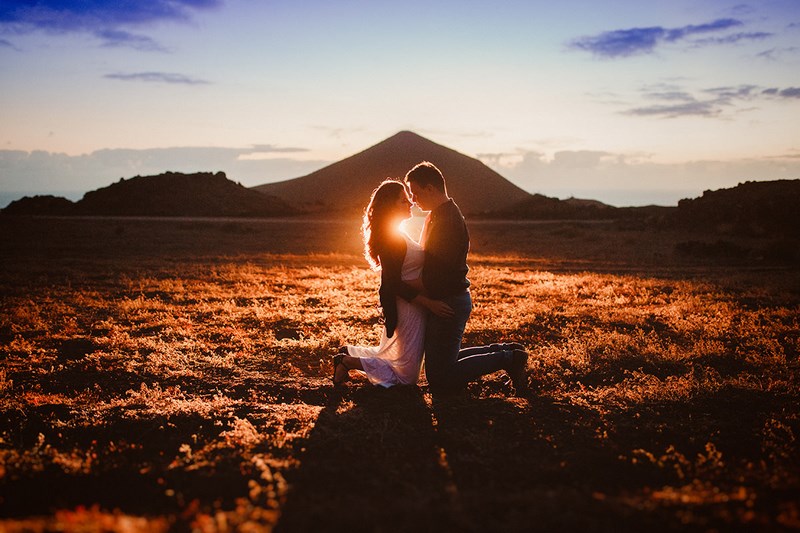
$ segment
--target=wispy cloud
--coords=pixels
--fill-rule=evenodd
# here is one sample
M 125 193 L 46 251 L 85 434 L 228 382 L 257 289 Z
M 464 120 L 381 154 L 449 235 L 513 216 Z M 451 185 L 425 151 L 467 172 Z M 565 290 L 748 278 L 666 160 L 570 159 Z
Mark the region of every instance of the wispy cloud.
M 666 30 L 661 27 L 652 27 L 648 28 L 637 28 L 605 32 L 595 36 L 578 38 L 569 44 L 571 48 L 587 51 L 602 57 L 622 57 L 651 52 L 664 36 Z
M 765 59 L 769 61 L 776 61 L 786 56 L 791 55 L 795 55 L 800 51 L 800 47 L 775 47 L 757 54 L 757 57 Z
M 221 0 L 153 0 L 143 1 L 95 0 L 91 1 L 73 0 L 37 0 L 33 2 L 3 2 L 0 6 L 0 24 L 13 26 L 21 31 L 38 29 L 67 32 L 78 31 L 93 31 L 99 27 L 112 28 L 130 25 L 140 25 L 163 21 L 184 21 L 190 18 L 192 10 L 207 9 L 221 5 Z
M 689 116 L 712 117 L 720 115 L 722 111 L 716 101 L 700 101 L 694 99 L 691 101 L 675 104 L 657 104 L 633 108 L 622 112 L 625 114 L 635 116 L 654 116 L 666 118 L 673 118 Z
M 139 73 L 119 73 L 105 74 L 105 78 L 124 81 L 136 81 L 158 83 L 196 85 L 204 85 L 212 83 L 208 81 L 175 73 L 153 72 L 141 72 Z
M 285 154 L 296 154 L 309 152 L 307 148 L 291 147 L 283 147 L 270 144 L 260 144 L 252 146 L 252 150 L 243 150 L 236 159 L 239 161 L 253 161 L 266 160 L 278 158 L 286 158 Z
M 713 32 L 726 30 L 744 25 L 739 19 L 726 18 L 728 19 L 719 19 L 712 22 L 698 25 L 689 25 L 682 27 L 670 29 L 666 30 L 666 40 L 673 42 L 683 39 L 696 34 Z
M 305 152 L 310 151 L 306 148 L 294 147 L 283 147 L 270 144 L 257 144 L 252 146 L 252 153 L 294 153 Z
M 796 98 L 800 99 L 800 87 L 791 87 L 783 89 L 770 88 L 763 90 L 762 94 L 770 96 L 774 96 L 791 99 Z
M 641 97 L 654 103 L 646 105 L 633 107 L 621 112 L 626 115 L 648 117 L 672 118 L 687 117 L 723 117 L 726 111 L 734 108 L 742 102 L 751 102 L 767 98 L 780 98 L 791 99 L 800 98 L 800 87 L 791 87 L 783 89 L 773 88 L 765 88 L 754 85 L 742 84 L 744 85 L 716 87 L 701 90 L 694 94 L 690 91 L 669 85 L 663 86 L 646 87 L 641 90 Z
M 0 39 L 0 48 L 9 48 L 15 50 L 19 50 L 14 44 L 9 41 L 4 39 Z
M 136 150 L 132 149 L 106 149 L 75 156 L 43 151 L 29 152 L 9 150 L 0 150 L 0 166 L 3 170 L 2 188 L 6 191 L 35 191 L 52 194 L 58 191 L 78 191 L 83 192 L 108 185 L 111 177 L 131 177 L 137 175 L 156 175 L 168 170 L 179 172 L 213 171 L 222 170 L 233 180 L 250 186 L 302 176 L 330 164 L 332 161 L 315 158 L 310 151 L 300 148 L 293 148 L 306 153 L 301 156 L 287 154 L 283 157 L 261 158 L 241 157 L 252 152 L 252 147 L 225 148 L 215 147 L 173 147 Z M 279 145 L 263 145 L 280 150 Z
M 642 54 L 652 53 L 660 44 L 677 42 L 689 39 L 695 35 L 727 31 L 734 28 L 743 26 L 743 22 L 737 19 L 725 18 L 702 24 L 671 28 L 659 26 L 626 29 L 603 32 L 597 35 L 578 38 L 569 43 L 569 48 L 590 52 L 599 57 L 610 58 L 619 58 Z M 695 45 L 723 44 L 747 39 L 766 38 L 770 34 L 752 33 L 740 33 L 715 39 L 711 38 L 692 41 Z
M 21 2 L 0 2 L 0 28 L 19 33 L 42 31 L 58 33 L 70 33 L 81 32 L 95 35 L 102 39 L 107 46 L 126 46 L 142 50 L 163 50 L 160 46 L 149 38 L 128 33 L 121 29 L 135 26 L 139 27 L 164 21 L 183 22 L 190 20 L 193 12 L 222 6 L 222 0 L 152 0 L 144 1 L 128 0 L 124 1 L 114 0 L 37 0 Z
M 763 40 L 773 36 L 774 34 L 766 32 L 741 32 L 726 36 L 706 38 L 693 41 L 694 46 L 734 44 L 744 41 L 754 41 Z
M 95 35 L 103 41 L 103 46 L 108 47 L 127 47 L 145 51 L 151 51 L 166 52 L 168 50 L 154 40 L 146 36 L 133 34 L 126 31 L 110 29 L 95 32 Z
M 740 85 L 738 86 L 729 86 L 717 87 L 706 89 L 703 92 L 714 96 L 716 100 L 726 104 L 736 99 L 750 99 L 758 94 L 759 87 L 752 85 Z
M 620 206 L 656 204 L 661 205 L 676 205 L 680 199 L 700 196 L 704 190 L 732 187 L 743 181 L 762 180 L 795 179 L 800 173 L 800 158 L 793 150 L 788 154 L 752 159 L 714 160 L 699 160 L 674 163 L 659 163 L 652 160 L 651 154 L 619 153 L 596 151 L 563 151 L 548 155 L 541 152 L 521 149 L 515 152 L 504 154 L 482 154 L 478 157 L 495 170 L 526 190 L 551 196 L 589 198 Z

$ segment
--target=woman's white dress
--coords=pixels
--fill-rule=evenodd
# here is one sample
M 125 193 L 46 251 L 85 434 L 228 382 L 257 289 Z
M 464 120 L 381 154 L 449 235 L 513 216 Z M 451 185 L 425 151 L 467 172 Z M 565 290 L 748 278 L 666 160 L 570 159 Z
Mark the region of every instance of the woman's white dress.
M 425 322 L 426 315 L 424 309 L 397 296 L 398 321 L 394 336 L 388 338 L 384 327 L 379 347 L 347 346 L 348 355 L 360 358 L 365 374 L 371 383 L 387 387 L 403 384 L 415 384 L 419 378 L 424 346 Z M 422 247 L 415 241 L 404 234 L 407 245 L 407 249 L 401 270 L 401 280 L 407 281 L 420 277 L 424 261 L 424 253 Z

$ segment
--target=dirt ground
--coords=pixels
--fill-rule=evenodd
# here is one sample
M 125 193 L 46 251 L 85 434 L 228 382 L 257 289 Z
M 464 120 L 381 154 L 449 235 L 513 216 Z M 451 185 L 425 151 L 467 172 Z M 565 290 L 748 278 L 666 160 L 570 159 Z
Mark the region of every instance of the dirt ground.
M 419 386 L 379 389 L 358 378 L 339 390 L 331 386 L 329 355 L 341 344 L 376 344 L 379 338 L 378 279 L 360 255 L 358 221 L 173 219 L 0 218 L 0 531 L 667 531 L 800 530 L 800 267 L 769 257 L 770 242 L 741 238 L 679 234 L 614 223 L 538 223 L 470 222 L 473 310 L 464 345 L 514 340 L 528 347 L 531 394 L 518 398 L 502 372 L 474 381 L 463 396 L 433 399 L 422 376 Z

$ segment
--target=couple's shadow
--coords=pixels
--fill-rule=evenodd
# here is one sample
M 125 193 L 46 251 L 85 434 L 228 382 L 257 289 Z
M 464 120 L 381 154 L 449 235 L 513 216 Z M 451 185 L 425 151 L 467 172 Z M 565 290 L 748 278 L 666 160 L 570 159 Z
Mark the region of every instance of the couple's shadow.
M 452 529 L 447 488 L 449 481 L 438 457 L 437 437 L 430 409 L 420 388 L 401 386 L 386 389 L 364 385 L 355 385 L 330 393 L 326 405 L 320 413 L 300 458 L 300 467 L 288 476 L 290 488 L 276 531 L 419 530 L 422 520 L 417 511 L 427 509 L 424 521 L 430 523 L 430 529 Z
M 531 467 L 541 475 L 558 461 L 557 453 L 543 435 L 542 428 L 533 422 L 533 411 L 552 410 L 553 406 L 545 402 L 501 397 L 477 397 L 470 395 L 442 400 L 433 400 L 424 388 L 408 387 L 381 388 L 358 385 L 330 394 L 300 456 L 300 466 L 288 475 L 290 487 L 276 531 L 356 530 L 361 531 L 474 531 L 505 525 L 510 531 L 523 529 L 515 510 L 514 493 L 531 482 Z

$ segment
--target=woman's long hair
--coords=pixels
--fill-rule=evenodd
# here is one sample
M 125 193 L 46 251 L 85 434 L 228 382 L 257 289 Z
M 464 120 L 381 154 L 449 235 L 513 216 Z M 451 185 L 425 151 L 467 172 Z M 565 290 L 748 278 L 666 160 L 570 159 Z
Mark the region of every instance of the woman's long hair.
M 396 212 L 398 199 L 401 195 L 408 195 L 405 186 L 400 182 L 395 180 L 387 179 L 380 184 L 373 192 L 368 205 L 364 212 L 362 224 L 362 236 L 364 244 L 364 256 L 372 268 L 377 270 L 381 264 L 379 255 L 391 239 L 396 238 L 395 232 L 397 220 Z

